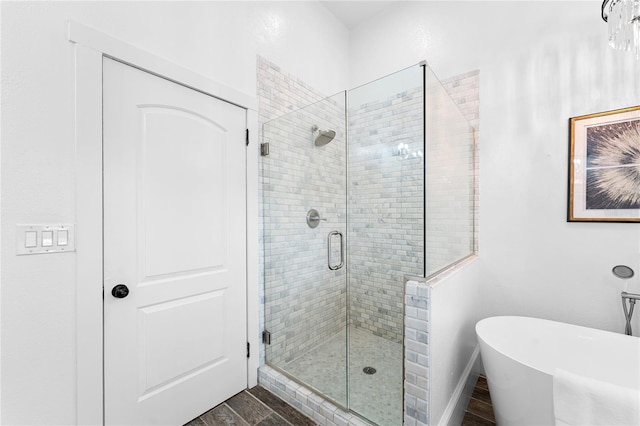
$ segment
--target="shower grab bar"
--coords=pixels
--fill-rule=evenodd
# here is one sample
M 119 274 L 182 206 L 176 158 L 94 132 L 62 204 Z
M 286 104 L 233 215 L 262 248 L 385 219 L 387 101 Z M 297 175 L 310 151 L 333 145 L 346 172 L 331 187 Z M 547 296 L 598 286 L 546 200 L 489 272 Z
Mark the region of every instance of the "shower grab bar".
M 344 255 L 343 234 L 338 231 L 330 231 L 327 238 L 328 258 L 327 256 L 328 264 L 328 268 L 331 270 L 338 270 L 344 266 Z M 332 241 L 332 237 L 336 235 L 340 236 L 340 263 L 337 265 L 332 265 L 331 263 Z

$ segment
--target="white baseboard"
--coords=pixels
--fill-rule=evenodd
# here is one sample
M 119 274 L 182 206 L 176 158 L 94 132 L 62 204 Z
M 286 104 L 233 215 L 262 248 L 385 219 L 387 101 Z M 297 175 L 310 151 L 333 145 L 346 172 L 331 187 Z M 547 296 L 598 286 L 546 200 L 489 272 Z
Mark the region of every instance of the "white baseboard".
M 461 424 L 463 419 L 477 380 L 482 369 L 479 348 L 477 344 L 474 350 L 446 407 L 438 425 L 445 425 L 456 426 Z

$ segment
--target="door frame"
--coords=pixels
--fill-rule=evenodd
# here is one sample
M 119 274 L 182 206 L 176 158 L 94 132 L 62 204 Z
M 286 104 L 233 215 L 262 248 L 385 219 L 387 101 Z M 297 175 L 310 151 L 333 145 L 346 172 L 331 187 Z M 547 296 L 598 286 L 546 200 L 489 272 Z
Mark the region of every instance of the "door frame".
M 236 90 L 97 30 L 73 21 L 67 21 L 67 40 L 74 45 L 75 71 L 75 117 L 76 233 L 76 423 L 89 425 L 104 424 L 104 383 L 103 376 L 104 356 L 103 333 L 103 223 L 102 90 L 103 56 L 111 58 L 245 109 L 249 140 L 246 159 L 247 233 L 247 339 L 251 346 L 251 355 L 247 360 L 248 388 L 256 385 L 259 365 L 258 272 L 258 177 L 259 157 L 257 98 Z

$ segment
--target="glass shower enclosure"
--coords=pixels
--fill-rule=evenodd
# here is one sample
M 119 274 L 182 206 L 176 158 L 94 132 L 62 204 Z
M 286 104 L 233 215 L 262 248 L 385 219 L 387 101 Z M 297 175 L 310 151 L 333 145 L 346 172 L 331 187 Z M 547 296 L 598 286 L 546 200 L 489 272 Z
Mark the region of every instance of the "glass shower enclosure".
M 262 185 L 265 329 L 269 337 L 266 349 L 266 363 L 340 406 L 382 426 L 403 423 L 404 299 L 404 277 L 426 276 L 473 252 L 473 131 L 428 67 L 417 65 L 364 85 L 335 95 L 263 124 L 263 143 L 268 144 L 268 155 L 262 156 Z M 449 230 L 460 249 L 441 241 Z M 430 179 L 442 188 L 431 188 L 426 184 Z M 452 212 L 454 206 L 465 212 Z

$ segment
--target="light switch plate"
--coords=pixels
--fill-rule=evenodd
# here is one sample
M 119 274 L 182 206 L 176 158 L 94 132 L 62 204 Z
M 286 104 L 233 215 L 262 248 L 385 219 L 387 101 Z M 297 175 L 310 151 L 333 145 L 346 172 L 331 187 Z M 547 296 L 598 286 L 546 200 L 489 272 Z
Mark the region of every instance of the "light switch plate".
M 69 252 L 75 251 L 75 224 L 18 224 L 16 227 L 16 255 L 43 254 L 47 254 Z M 34 242 L 34 232 L 35 234 L 35 245 Z
M 38 235 L 37 231 L 25 231 L 25 236 L 24 234 L 25 240 L 24 247 L 27 248 L 34 248 L 38 246 Z

